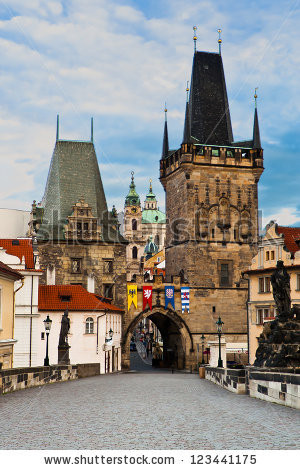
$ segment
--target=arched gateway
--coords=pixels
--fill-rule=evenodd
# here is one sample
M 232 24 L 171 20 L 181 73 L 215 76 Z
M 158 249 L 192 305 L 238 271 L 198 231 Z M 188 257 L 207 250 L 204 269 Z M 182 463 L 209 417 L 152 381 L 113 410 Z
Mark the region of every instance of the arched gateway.
M 157 276 L 156 282 L 153 286 L 153 303 L 152 310 L 148 307 L 142 310 L 131 308 L 125 317 L 125 324 L 123 330 L 122 355 L 122 369 L 130 369 L 130 340 L 139 323 L 146 318 L 150 319 L 160 331 L 163 341 L 163 367 L 170 367 L 180 369 L 188 368 L 193 364 L 195 353 L 192 335 L 187 324 L 182 316 L 172 309 L 161 305 L 162 299 L 164 292 L 164 287 L 160 282 L 160 276 Z M 138 289 L 138 299 L 139 301 L 141 287 L 137 283 Z M 138 307 L 140 307 L 139 302 L 138 300 Z

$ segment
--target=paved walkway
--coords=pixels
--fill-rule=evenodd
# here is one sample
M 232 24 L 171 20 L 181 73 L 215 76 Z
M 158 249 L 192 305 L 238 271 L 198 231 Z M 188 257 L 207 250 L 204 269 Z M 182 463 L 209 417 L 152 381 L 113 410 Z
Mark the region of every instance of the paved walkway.
M 300 432 L 299 420 L 300 412 L 295 410 L 243 396 L 235 395 L 193 374 L 163 372 L 157 371 L 156 373 L 134 372 L 100 376 L 24 390 L 0 397 L 0 449 L 297 449 Z

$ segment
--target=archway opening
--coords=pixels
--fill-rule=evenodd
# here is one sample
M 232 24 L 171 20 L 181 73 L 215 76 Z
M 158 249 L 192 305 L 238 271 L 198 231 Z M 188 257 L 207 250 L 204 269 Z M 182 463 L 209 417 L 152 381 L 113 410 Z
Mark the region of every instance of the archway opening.
M 166 368 L 177 369 L 185 369 L 185 339 L 182 334 L 182 330 L 176 322 L 166 314 L 159 311 L 154 311 L 133 323 L 129 331 L 130 341 L 130 369 L 136 369 L 137 368 L 146 370 Z

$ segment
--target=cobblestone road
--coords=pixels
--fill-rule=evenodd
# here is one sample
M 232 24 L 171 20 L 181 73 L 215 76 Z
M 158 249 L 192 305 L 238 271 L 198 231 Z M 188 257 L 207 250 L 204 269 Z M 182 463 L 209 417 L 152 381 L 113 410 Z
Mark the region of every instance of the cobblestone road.
M 243 396 L 235 395 L 207 381 L 199 379 L 197 375 L 157 371 L 152 373 L 142 372 L 133 372 L 88 378 L 70 382 L 49 385 L 17 392 L 0 397 L 0 449 L 297 449 L 300 432 L 299 421 L 300 413 L 295 410 Z

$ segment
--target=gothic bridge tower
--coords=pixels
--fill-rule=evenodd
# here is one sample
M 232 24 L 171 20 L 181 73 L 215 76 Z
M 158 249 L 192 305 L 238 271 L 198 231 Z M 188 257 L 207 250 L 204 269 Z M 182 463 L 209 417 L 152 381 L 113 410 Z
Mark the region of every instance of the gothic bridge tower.
M 263 152 L 261 145 L 255 95 L 255 106 L 253 136 L 251 140 L 234 142 L 221 53 L 199 52 L 195 50 L 192 69 L 191 86 L 187 91 L 186 111 L 182 144 L 178 150 L 169 150 L 167 122 L 165 125 L 162 156 L 160 162 L 160 180 L 166 192 L 166 214 L 168 222 L 166 240 L 166 277 L 168 282 L 180 273 L 184 277 L 191 289 L 190 301 L 191 303 L 190 314 L 187 319 L 190 328 L 195 334 L 197 343 L 202 333 L 208 335 L 215 334 L 216 329 L 215 322 L 220 314 L 223 321 L 227 341 L 246 341 L 246 310 L 247 284 L 241 281 L 241 273 L 250 263 L 255 254 L 258 235 L 258 206 L 257 185 L 263 170 Z

